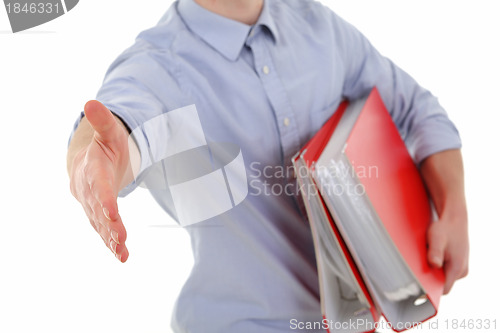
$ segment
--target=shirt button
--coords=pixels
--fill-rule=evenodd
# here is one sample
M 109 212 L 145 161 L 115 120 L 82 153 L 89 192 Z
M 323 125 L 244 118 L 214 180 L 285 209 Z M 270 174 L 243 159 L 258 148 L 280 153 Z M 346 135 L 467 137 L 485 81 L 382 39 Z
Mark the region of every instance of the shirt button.
M 262 70 L 264 74 L 267 74 L 265 75 L 269 74 L 270 70 L 268 66 L 266 65 L 264 66 L 263 66 Z
M 286 127 L 290 125 L 290 119 L 287 117 L 285 117 L 283 121 L 283 123 Z

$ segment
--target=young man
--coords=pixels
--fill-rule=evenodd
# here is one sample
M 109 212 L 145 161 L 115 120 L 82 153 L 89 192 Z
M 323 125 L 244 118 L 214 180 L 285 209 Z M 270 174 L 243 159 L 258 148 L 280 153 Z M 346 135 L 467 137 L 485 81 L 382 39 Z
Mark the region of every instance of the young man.
M 167 184 L 149 189 L 164 210 L 182 223 L 185 219 L 201 223 L 185 225 L 191 237 L 195 264 L 177 302 L 172 324 L 175 332 L 283 332 L 291 330 L 290 321 L 319 322 L 321 318 L 313 244 L 307 220 L 295 192 L 282 190 L 294 181 L 289 169 L 291 158 L 331 115 L 343 98 L 355 99 L 367 94 L 376 85 L 423 175 L 439 216 L 428 232 L 428 261 L 435 266 L 444 266 L 446 277 L 445 293 L 449 293 L 454 281 L 467 275 L 468 259 L 467 215 L 464 194 L 460 141 L 457 131 L 435 98 L 389 60 L 381 56 L 359 32 L 320 4 L 309 0 L 178 0 L 155 27 L 141 33 L 134 44 L 111 65 L 96 100 L 86 103 L 85 115 L 77 125 L 68 150 L 68 166 L 72 193 L 82 205 L 91 223 L 117 258 L 124 263 L 129 254 L 125 244 L 126 232 L 118 212 L 116 199 L 119 192 L 124 196 L 141 182 L 133 176 L 157 161 Z M 197 183 L 189 198 L 179 189 L 182 182 L 174 177 L 186 178 L 193 163 L 165 162 L 165 158 L 175 157 L 195 147 L 204 147 L 213 142 L 230 142 L 245 172 L 234 172 L 221 166 L 216 167 L 229 191 L 229 209 L 224 208 L 210 183 Z M 203 214 L 198 207 L 207 201 L 217 214 Z M 234 182 L 245 185 L 245 189 L 231 187 Z M 134 137 L 129 154 L 129 131 Z

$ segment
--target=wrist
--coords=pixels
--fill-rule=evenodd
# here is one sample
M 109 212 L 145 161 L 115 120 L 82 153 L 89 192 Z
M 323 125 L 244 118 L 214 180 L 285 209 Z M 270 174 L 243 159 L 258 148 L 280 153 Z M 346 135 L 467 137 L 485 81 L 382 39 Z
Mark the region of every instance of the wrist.
M 456 198 L 450 199 L 445 202 L 442 212 L 439 217 L 439 220 L 448 223 L 456 225 L 467 225 L 468 220 L 468 216 L 465 199 L 464 197 L 458 197 Z

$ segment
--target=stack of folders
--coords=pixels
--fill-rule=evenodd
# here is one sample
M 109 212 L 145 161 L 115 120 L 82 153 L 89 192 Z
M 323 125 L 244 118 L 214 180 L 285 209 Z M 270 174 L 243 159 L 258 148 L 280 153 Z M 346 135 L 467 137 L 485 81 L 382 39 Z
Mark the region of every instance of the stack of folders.
M 376 88 L 366 98 L 350 102 L 343 102 L 321 129 L 293 159 L 295 170 L 310 223 L 315 246 L 324 321 L 331 332 L 368 332 L 376 330 L 381 314 L 394 331 L 404 331 L 436 315 L 440 297 L 443 291 L 444 275 L 442 270 L 431 268 L 427 261 L 426 232 L 433 215 L 432 208 L 419 172 L 411 157 Z

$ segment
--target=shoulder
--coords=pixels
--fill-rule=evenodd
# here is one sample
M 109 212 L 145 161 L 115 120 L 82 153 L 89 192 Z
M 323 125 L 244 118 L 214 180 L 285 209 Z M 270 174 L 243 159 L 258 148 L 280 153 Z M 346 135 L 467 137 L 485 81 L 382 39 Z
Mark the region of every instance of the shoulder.
M 121 74 L 134 72 L 139 73 L 149 68 L 154 71 L 159 70 L 165 71 L 173 74 L 176 67 L 176 58 L 179 53 L 178 50 L 183 48 L 186 43 L 193 39 L 192 33 L 188 29 L 177 12 L 176 3 L 174 3 L 167 11 L 155 26 L 139 33 L 135 40 L 134 44 L 122 52 L 111 65 L 108 70 L 107 76 L 117 72 Z
M 312 0 L 265 0 L 270 2 L 271 11 L 281 18 L 286 17 L 291 17 L 297 26 L 307 26 L 318 32 L 326 32 L 325 29 L 329 32 L 336 31 L 345 27 L 347 23 L 328 7 L 318 1 Z
M 279 30 L 291 29 L 298 32 L 307 38 L 318 40 L 335 45 L 337 49 L 344 49 L 354 35 L 358 34 L 357 29 L 340 17 L 331 9 L 319 1 L 311 0 L 265 0 L 269 2 L 271 11 L 278 25 Z
M 191 35 L 191 33 L 180 16 L 177 10 L 176 2 L 175 1 L 160 20 L 157 25 L 140 33 L 136 38 L 136 42 L 139 48 L 146 48 L 150 50 L 170 50 L 176 47 L 176 42 L 189 35 Z

